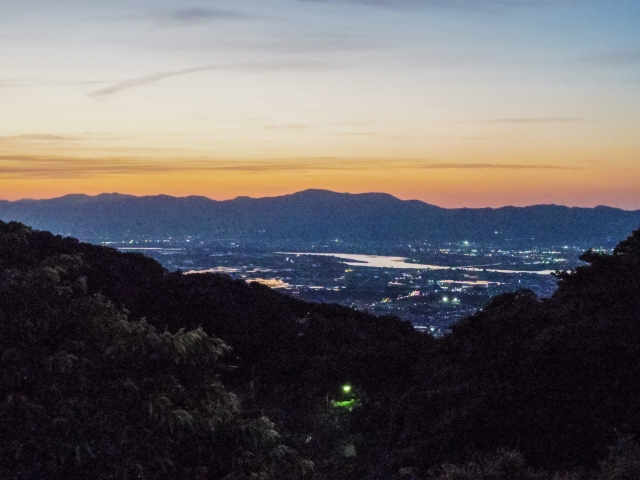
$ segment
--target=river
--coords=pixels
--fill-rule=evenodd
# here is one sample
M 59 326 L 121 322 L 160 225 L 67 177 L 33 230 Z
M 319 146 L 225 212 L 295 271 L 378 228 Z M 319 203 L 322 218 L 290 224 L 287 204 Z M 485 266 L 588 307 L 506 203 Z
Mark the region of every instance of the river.
M 487 272 L 507 274 L 527 274 L 550 275 L 556 272 L 556 270 L 517 270 L 489 268 L 474 266 L 449 266 L 413 263 L 406 262 L 407 258 L 403 257 L 372 255 L 336 253 L 287 252 L 275 252 L 288 255 L 305 255 L 334 257 L 343 260 L 346 265 L 357 267 L 390 268 L 403 269 L 426 270 L 454 270 L 474 272 Z

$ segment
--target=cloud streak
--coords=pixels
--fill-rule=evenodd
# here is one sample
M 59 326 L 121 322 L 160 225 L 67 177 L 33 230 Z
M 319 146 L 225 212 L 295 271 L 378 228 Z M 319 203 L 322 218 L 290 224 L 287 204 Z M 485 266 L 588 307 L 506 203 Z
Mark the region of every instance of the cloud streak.
M 168 78 L 186 75 L 190 74 L 214 69 L 219 67 L 210 65 L 208 66 L 198 67 L 171 71 L 161 72 L 147 75 L 137 78 L 120 81 L 112 84 L 104 88 L 99 89 L 89 93 L 88 96 L 96 100 L 102 100 L 106 98 L 122 91 L 145 85 L 155 83 Z
M 576 117 L 516 117 L 514 118 L 499 118 L 487 120 L 456 122 L 454 123 L 465 124 L 530 124 L 553 123 L 565 123 L 580 122 L 585 120 L 584 118 Z
M 145 175 L 175 173 L 238 172 L 243 173 L 275 173 L 303 171 L 329 171 L 342 172 L 357 171 L 406 170 L 441 170 L 445 169 L 472 170 L 577 170 L 582 168 L 566 166 L 543 164 L 458 163 L 432 163 L 415 160 L 391 160 L 364 158 L 300 158 L 283 160 L 242 161 L 207 159 L 159 160 L 154 158 L 140 157 L 95 158 L 77 158 L 25 155 L 0 155 L 0 179 L 17 178 L 88 178 L 112 175 Z
M 243 71 L 253 71 L 260 72 L 293 69 L 307 68 L 317 68 L 321 63 L 316 61 L 300 60 L 302 61 L 287 61 L 266 63 L 250 63 L 230 65 L 210 65 L 199 67 L 170 71 L 160 72 L 146 75 L 136 78 L 122 80 L 112 83 L 106 87 L 88 93 L 87 96 L 97 101 L 104 100 L 116 94 L 126 90 L 151 84 L 170 78 L 192 74 L 200 72 L 225 69 Z
M 48 149 L 55 145 L 67 146 L 69 144 L 77 144 L 80 142 L 101 142 L 130 139 L 135 137 L 129 136 L 115 135 L 111 133 L 84 133 L 76 135 L 40 134 L 25 134 L 4 136 L 0 136 L 0 145 L 4 144 L 9 147 L 40 146 L 46 146 Z
M 68 136 L 48 134 L 25 134 L 21 135 L 5 136 L 0 136 L 0 142 L 25 142 L 29 143 L 50 142 L 62 142 L 75 141 L 82 140 L 82 138 L 73 136 Z
M 170 23 L 187 26 L 205 23 L 216 20 L 223 19 L 238 19 L 247 18 L 244 14 L 234 11 L 218 9 L 204 8 L 192 8 L 188 9 L 180 9 L 174 10 L 162 17 L 162 21 Z
M 442 163 L 438 164 L 427 164 L 421 167 L 424 169 L 469 169 L 473 170 L 484 169 L 513 170 L 577 170 L 582 168 L 577 167 L 543 164 L 517 164 L 467 163 Z
M 33 80 L 33 81 L 27 79 L 23 80 L 0 80 L 0 88 L 18 88 L 41 87 L 56 87 L 93 85 L 106 84 L 106 81 L 95 80 L 68 82 L 63 81 Z

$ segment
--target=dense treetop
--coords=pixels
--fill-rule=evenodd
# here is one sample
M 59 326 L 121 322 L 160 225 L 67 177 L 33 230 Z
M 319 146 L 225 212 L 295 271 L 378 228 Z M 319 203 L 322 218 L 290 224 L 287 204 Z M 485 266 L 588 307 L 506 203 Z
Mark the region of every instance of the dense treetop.
M 640 230 L 619 244 L 611 255 L 585 252 L 585 266 L 558 276 L 559 288 L 552 297 L 540 299 L 526 289 L 496 297 L 482 310 L 453 326 L 450 333 L 438 339 L 414 331 L 409 324 L 393 317 L 377 317 L 338 306 L 306 303 L 261 286 L 211 274 L 189 275 L 168 272 L 152 259 L 33 230 L 19 223 L 0 223 L 0 434 L 0 475 L 4 478 L 248 478 L 281 479 L 313 476 L 317 479 L 489 479 L 542 478 L 554 471 L 573 471 L 573 478 L 639 478 L 640 452 L 631 439 L 640 432 Z

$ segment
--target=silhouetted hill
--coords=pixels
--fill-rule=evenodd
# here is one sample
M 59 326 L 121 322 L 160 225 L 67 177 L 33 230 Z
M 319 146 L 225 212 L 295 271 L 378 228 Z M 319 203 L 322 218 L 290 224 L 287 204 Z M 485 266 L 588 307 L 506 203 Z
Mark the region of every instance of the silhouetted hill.
M 149 258 L 29 229 L 21 224 L 0 222 L 0 438 L 0 475 L 4 478 L 268 478 L 299 479 L 310 466 L 305 457 L 315 462 L 315 478 L 342 480 L 382 479 L 495 480 L 532 479 L 613 480 L 640 478 L 640 449 L 629 439 L 640 434 L 640 229 L 619 244 L 611 255 L 589 251 L 582 256 L 587 265 L 559 275 L 559 288 L 551 298 L 539 298 L 527 289 L 495 297 L 484 309 L 454 325 L 450 334 L 438 339 L 414 331 L 410 324 L 393 317 L 377 317 L 338 306 L 306 303 L 263 287 L 212 274 L 190 275 L 169 272 Z M 556 470 L 573 473 L 553 477 Z
M 494 297 L 484 309 L 454 325 L 450 334 L 438 342 L 434 354 L 424 357 L 411 392 L 406 399 L 405 429 L 400 443 L 410 452 L 411 462 L 426 467 L 442 461 L 472 459 L 474 452 L 491 452 L 500 447 L 519 449 L 530 462 L 545 469 L 580 465 L 594 467 L 597 459 L 606 457 L 608 446 L 622 438 L 640 435 L 640 392 L 637 381 L 640 377 L 640 229 L 619 244 L 611 256 L 588 251 L 581 258 L 590 264 L 559 276 L 559 288 L 551 298 L 541 299 L 530 291 L 523 290 Z M 640 470 L 612 478 L 639 478 Z
M 0 359 L 15 348 L 15 337 L 22 328 L 29 334 L 21 340 L 26 350 L 44 370 L 36 373 L 44 377 L 50 355 L 70 355 L 91 362 L 99 362 L 84 352 L 95 340 L 83 340 L 76 324 L 67 326 L 75 317 L 75 302 L 89 303 L 97 315 L 110 308 L 109 316 L 122 320 L 122 311 L 132 323 L 142 322 L 179 336 L 181 331 L 199 329 L 226 342 L 232 349 L 216 372 L 242 401 L 244 415 L 253 418 L 267 413 L 285 436 L 288 444 L 324 466 L 325 473 L 340 468 L 340 444 L 353 442 L 351 427 L 368 437 L 369 446 L 361 450 L 357 464 L 363 468 L 386 436 L 390 407 L 394 394 L 410 382 L 420 345 L 432 339 L 416 333 L 410 324 L 393 317 L 378 317 L 339 306 L 303 302 L 256 283 L 252 284 L 213 274 L 186 275 L 168 272 L 152 259 L 30 229 L 21 224 L 0 222 L 0 333 L 11 332 L 0 340 Z M 0 382 L 0 433 L 5 439 L 15 437 L 2 407 L 7 398 L 29 391 L 44 396 L 37 407 L 47 409 L 49 380 L 45 381 L 42 391 L 12 379 L 8 384 Z M 154 360 L 152 346 L 138 342 L 141 382 L 145 374 L 161 375 L 166 362 Z M 344 398 L 341 388 L 346 383 L 353 383 L 353 394 L 357 394 L 360 408 L 347 421 L 342 410 L 333 411 L 330 403 Z M 84 433 L 79 447 L 101 452 L 94 443 L 117 441 L 100 437 L 99 430 Z M 37 442 L 65 443 L 64 430 L 39 432 Z M 220 465 L 231 472 L 234 451 L 218 446 L 219 454 L 228 456 Z M 91 478 L 96 470 L 78 470 L 85 474 L 67 474 L 66 478 Z M 18 465 L 33 463 L 37 472 L 36 454 L 28 453 Z M 355 474 L 337 473 L 330 478 L 362 478 L 362 470 Z M 120 458 L 134 458 L 117 447 L 113 462 Z M 13 449 L 0 447 L 0 455 L 14 455 Z M 121 417 L 107 428 L 124 428 Z M 139 433 L 126 450 L 145 436 Z M 42 445 L 43 456 L 55 454 Z M 166 478 L 196 478 L 182 475 L 171 476 L 168 472 Z M 118 380 L 127 383 L 127 369 Z M 191 384 L 189 378 L 180 377 L 180 383 Z M 17 423 L 28 426 L 28 417 Z M 181 355 L 181 345 L 172 348 Z M 228 478 L 250 479 L 249 475 Z M 101 319 L 86 318 L 90 324 Z M 153 400 L 143 396 L 139 401 L 143 402 Z M 69 471 L 59 465 L 55 471 Z M 223 478 L 214 474 L 203 478 Z M 62 395 L 75 395 L 66 389 Z M 114 406 L 102 405 L 110 412 Z
M 106 238 L 160 238 L 190 235 L 208 239 L 230 238 L 253 242 L 299 240 L 323 241 L 336 238 L 360 242 L 394 240 L 459 241 L 465 239 L 480 241 L 502 240 L 506 239 L 538 243 L 566 242 L 613 246 L 615 241 L 640 225 L 640 211 L 627 211 L 608 207 L 574 208 L 552 205 L 522 207 L 445 209 L 417 201 L 403 201 L 385 193 L 344 194 L 321 190 L 308 190 L 290 195 L 266 198 L 239 197 L 228 201 L 216 201 L 203 197 L 172 197 L 164 195 L 143 197 L 115 194 L 104 194 L 96 196 L 71 195 L 49 200 L 0 201 L 0 219 L 20 221 L 38 228 L 93 241 Z

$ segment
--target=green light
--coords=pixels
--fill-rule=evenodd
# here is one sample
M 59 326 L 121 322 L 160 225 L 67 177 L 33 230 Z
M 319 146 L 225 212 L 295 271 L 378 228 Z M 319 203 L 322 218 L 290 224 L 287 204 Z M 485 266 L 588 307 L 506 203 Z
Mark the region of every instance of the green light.
M 346 384 L 347 385 L 343 385 L 342 389 L 344 393 L 350 393 L 352 388 L 350 385 Z
M 360 403 L 355 399 L 350 399 L 352 400 L 338 401 L 331 401 L 331 406 L 338 409 L 342 409 L 350 412 L 354 410 L 356 407 L 360 406 Z

